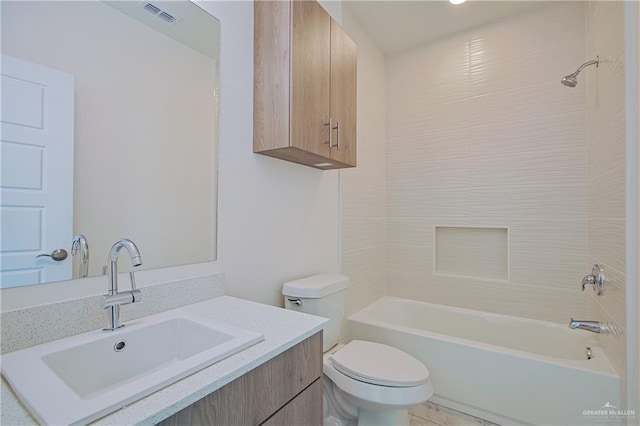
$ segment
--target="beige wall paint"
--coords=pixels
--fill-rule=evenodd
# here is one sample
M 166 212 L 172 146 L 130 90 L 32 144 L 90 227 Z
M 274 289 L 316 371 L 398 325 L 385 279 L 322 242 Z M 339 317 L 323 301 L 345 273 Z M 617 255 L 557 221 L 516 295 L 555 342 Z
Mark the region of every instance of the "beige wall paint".
M 487 311 L 561 322 L 587 314 L 587 294 L 580 291 L 580 281 L 587 272 L 586 250 L 587 220 L 585 137 L 586 82 L 573 89 L 564 88 L 558 81 L 585 61 L 584 3 L 552 4 L 543 10 L 506 20 L 404 53 L 387 57 L 387 215 L 388 267 L 387 288 L 390 295 Z M 509 231 L 509 279 L 494 280 L 477 277 L 435 274 L 434 267 L 434 226 L 479 227 L 506 227 Z M 495 248 L 485 246 L 481 250 L 491 254 Z M 477 261 L 463 256 L 459 262 Z
M 587 2 L 587 58 L 591 59 L 598 55 L 601 62 L 597 68 L 586 70 L 580 77 L 587 86 L 587 184 L 588 206 L 588 265 L 598 263 L 604 268 L 606 280 L 603 295 L 599 297 L 590 291 L 589 303 L 590 317 L 613 324 L 620 334 L 601 335 L 600 339 L 609 358 L 621 376 L 625 377 L 626 349 L 626 263 L 625 239 L 626 233 L 625 170 L 625 56 L 624 5 L 622 1 L 608 2 Z

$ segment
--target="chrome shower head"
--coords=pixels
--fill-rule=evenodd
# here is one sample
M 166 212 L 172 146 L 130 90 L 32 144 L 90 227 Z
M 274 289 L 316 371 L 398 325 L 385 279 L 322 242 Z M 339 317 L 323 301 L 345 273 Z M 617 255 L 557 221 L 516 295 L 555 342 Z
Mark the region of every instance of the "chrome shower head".
M 564 86 L 571 87 L 575 87 L 577 84 L 577 76 L 576 72 L 566 76 L 562 78 L 561 82 Z
M 598 55 L 595 60 L 590 61 L 586 62 L 579 67 L 575 72 L 566 76 L 561 79 L 561 82 L 564 86 L 574 88 L 577 84 L 577 77 L 580 72 L 586 67 L 592 65 L 596 65 L 597 68 L 600 60 Z

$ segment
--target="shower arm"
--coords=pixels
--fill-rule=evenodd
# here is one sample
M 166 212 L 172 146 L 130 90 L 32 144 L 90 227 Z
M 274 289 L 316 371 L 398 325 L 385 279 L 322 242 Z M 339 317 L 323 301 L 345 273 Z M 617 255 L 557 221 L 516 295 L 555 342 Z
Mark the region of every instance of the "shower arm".
M 583 64 L 575 71 L 574 75 L 578 75 L 585 67 L 595 64 L 597 68 L 599 64 L 599 56 L 597 56 L 595 60 L 592 60 L 587 62 Z

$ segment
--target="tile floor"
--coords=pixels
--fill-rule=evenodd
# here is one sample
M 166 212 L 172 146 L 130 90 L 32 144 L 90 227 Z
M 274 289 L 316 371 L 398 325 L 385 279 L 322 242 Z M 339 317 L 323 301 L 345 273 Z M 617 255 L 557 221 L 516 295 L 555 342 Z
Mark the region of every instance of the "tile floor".
M 425 404 L 416 407 L 410 410 L 410 426 L 433 426 L 437 425 L 442 426 L 498 426 L 488 421 L 432 403 L 427 401 Z

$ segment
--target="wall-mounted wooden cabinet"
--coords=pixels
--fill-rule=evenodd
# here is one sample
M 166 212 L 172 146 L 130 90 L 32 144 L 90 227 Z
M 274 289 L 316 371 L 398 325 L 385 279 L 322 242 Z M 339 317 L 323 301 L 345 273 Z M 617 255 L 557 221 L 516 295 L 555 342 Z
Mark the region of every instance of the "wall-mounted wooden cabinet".
M 267 1 L 259 0 L 254 3 L 254 152 L 322 169 L 333 169 L 356 166 L 356 126 L 357 46 L 316 1 Z

